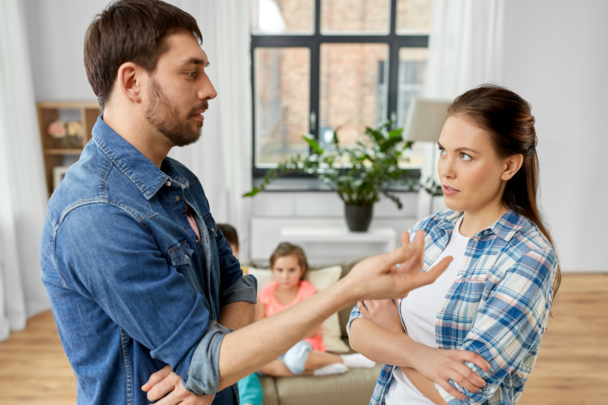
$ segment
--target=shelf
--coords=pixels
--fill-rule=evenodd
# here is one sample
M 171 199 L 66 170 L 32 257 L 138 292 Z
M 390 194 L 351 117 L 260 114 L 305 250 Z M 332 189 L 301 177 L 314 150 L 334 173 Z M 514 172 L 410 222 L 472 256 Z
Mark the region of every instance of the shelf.
M 42 152 L 46 155 L 79 155 L 82 153 L 83 149 L 47 149 Z

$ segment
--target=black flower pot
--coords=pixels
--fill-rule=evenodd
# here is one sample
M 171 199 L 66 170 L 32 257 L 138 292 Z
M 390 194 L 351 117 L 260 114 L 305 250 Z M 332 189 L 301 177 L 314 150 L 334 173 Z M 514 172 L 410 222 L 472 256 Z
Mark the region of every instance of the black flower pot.
M 373 205 L 369 206 L 358 206 L 345 204 L 345 215 L 347 224 L 350 231 L 355 232 L 366 232 L 370 225 L 372 219 L 373 213 Z

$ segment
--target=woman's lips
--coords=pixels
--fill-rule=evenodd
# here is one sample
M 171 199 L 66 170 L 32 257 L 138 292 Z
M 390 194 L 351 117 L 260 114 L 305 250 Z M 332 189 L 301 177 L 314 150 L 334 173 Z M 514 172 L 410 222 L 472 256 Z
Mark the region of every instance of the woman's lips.
M 459 193 L 461 191 L 445 186 L 446 185 L 442 185 L 442 190 L 443 188 L 444 195 L 454 195 Z

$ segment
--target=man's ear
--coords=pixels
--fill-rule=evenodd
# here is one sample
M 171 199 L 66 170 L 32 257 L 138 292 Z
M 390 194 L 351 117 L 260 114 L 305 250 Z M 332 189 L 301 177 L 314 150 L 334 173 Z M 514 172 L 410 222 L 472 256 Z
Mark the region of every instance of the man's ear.
M 126 62 L 119 67 L 119 68 L 115 85 L 118 87 L 118 91 L 132 101 L 136 103 L 141 102 L 141 93 L 144 73 L 144 69 L 132 62 Z
M 503 172 L 501 176 L 501 180 L 506 181 L 510 180 L 520 169 L 523 164 L 523 154 L 518 154 L 509 157 L 505 159 L 503 168 Z

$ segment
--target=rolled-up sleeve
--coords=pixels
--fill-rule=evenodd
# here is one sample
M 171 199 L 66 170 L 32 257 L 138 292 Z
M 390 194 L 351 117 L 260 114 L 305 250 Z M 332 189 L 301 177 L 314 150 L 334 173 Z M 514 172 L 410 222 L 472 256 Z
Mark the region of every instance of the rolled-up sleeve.
M 184 379 L 188 388 L 198 394 L 216 394 L 219 384 L 219 355 L 221 343 L 226 333 L 231 331 L 211 321 L 210 309 L 205 298 L 194 290 L 186 278 L 171 265 L 159 250 L 156 241 L 143 224 L 123 209 L 107 204 L 90 204 L 75 209 L 67 215 L 57 229 L 54 262 L 66 286 L 97 303 L 114 323 L 120 327 L 129 336 L 150 350 L 151 357 L 171 366 L 172 370 Z M 244 296 L 236 286 L 233 295 Z
M 214 394 L 218 392 L 220 379 L 219 366 L 219 353 L 221 344 L 226 334 L 233 331 L 212 320 L 209 324 L 206 332 L 193 354 L 190 364 L 189 375 L 186 384 L 186 388 L 197 395 Z
M 473 326 L 467 335 L 461 349 L 477 353 L 490 363 L 492 370 L 487 373 L 472 363 L 464 363 L 486 381 L 486 385 L 477 393 L 472 393 L 450 379 L 450 384 L 460 392 L 470 398 L 470 402 L 475 404 L 484 403 L 497 394 L 500 398 L 500 403 L 507 402 L 510 392 L 502 385 L 505 378 L 509 377 L 512 384 L 524 385 L 529 376 L 537 356 L 539 344 L 547 323 L 552 303 L 552 282 L 556 267 L 556 257 L 552 248 L 542 251 L 532 251 L 522 256 L 507 272 L 504 277 L 493 289 L 486 302 L 479 307 Z M 462 403 L 436 384 L 434 384 L 448 405 L 458 405 Z
M 222 307 L 235 302 L 246 302 L 256 304 L 257 300 L 256 298 L 257 294 L 257 279 L 252 275 L 244 275 L 238 279 L 235 283 L 220 292 L 220 302 Z
M 352 310 L 350 316 L 349 320 L 346 327 L 348 335 L 350 336 L 350 331 L 352 324 L 356 319 L 363 318 L 363 316 L 359 310 L 357 305 L 355 305 Z

